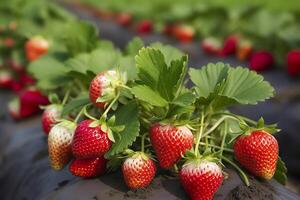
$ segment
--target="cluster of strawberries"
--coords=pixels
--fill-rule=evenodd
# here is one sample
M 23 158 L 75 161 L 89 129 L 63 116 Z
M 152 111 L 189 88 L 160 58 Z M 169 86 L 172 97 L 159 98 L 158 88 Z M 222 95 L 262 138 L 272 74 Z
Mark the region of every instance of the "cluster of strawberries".
M 105 158 L 105 154 L 109 151 L 113 143 L 109 135 L 110 129 L 105 123 L 95 119 L 86 119 L 77 124 L 78 116 L 74 121 L 63 119 L 61 115 L 63 107 L 57 104 L 53 104 L 46 107 L 42 117 L 42 123 L 45 133 L 48 134 L 49 157 L 52 168 L 56 170 L 60 170 L 70 162 L 69 170 L 73 175 L 85 178 L 97 177 L 106 173 L 108 160 Z M 266 179 L 271 179 L 275 173 L 278 156 L 278 144 L 275 138 L 270 134 L 263 130 L 254 130 L 246 132 L 237 138 L 233 147 L 235 157 L 241 165 L 254 175 Z M 196 139 L 188 125 L 175 126 L 174 124 L 159 122 L 151 125 L 149 131 L 149 138 L 157 159 L 159 165 L 161 169 L 170 169 L 180 161 L 187 151 L 193 149 Z M 210 156 L 197 156 L 188 159 L 179 171 L 179 177 L 181 184 L 191 199 L 212 199 L 224 179 L 224 175 L 220 166 L 214 157 Z M 121 167 L 126 185 L 131 189 L 145 188 L 151 183 L 155 176 L 157 169 L 156 162 L 153 157 L 142 150 L 135 152 L 131 150 L 127 150 L 127 155 Z M 112 95 L 113 99 L 115 87 L 119 84 L 124 84 L 123 80 L 118 79 L 118 72 L 113 70 L 100 73 L 92 80 L 89 90 L 90 99 L 93 104 L 103 110 L 108 102 L 99 102 L 100 97 Z M 107 107 L 104 113 L 109 112 L 111 108 Z
M 9 61 L 8 63 L 16 74 L 14 75 L 11 70 L 4 69 L 0 73 L 0 87 L 9 89 L 9 88 L 16 92 L 16 97 L 8 104 L 9 111 L 12 117 L 17 120 L 26 118 L 35 114 L 40 111 L 40 106 L 49 104 L 48 98 L 41 93 L 35 86 L 35 81 L 32 77 L 28 75 L 25 68 L 18 64 L 13 61 Z M 47 53 L 49 46 L 48 41 L 39 37 L 35 37 L 28 40 L 25 45 L 25 50 L 26 56 L 28 61 L 31 62 L 37 59 L 41 56 Z M 14 77 L 19 77 L 19 80 L 18 80 Z

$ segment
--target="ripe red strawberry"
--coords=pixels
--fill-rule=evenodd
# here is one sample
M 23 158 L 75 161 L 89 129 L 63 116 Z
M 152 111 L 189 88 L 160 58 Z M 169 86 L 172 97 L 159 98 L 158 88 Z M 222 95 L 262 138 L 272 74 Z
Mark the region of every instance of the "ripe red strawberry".
M 49 104 L 48 98 L 42 95 L 41 92 L 33 88 L 29 89 L 28 89 L 21 92 L 18 97 L 13 100 L 9 103 L 9 111 L 11 115 L 14 119 L 21 119 L 32 116 L 40 111 L 40 105 L 45 105 Z
M 117 87 L 125 82 L 122 77 L 120 73 L 114 70 L 108 70 L 110 71 L 106 71 L 99 74 L 91 81 L 89 89 L 89 96 L 91 101 L 97 106 L 101 108 L 102 108 L 114 98 L 116 94 L 116 89 Z M 105 96 L 108 101 L 109 102 L 97 102 L 98 97 L 102 97 Z
M 179 176 L 181 184 L 185 190 L 192 200 L 211 200 L 216 192 L 220 186 L 222 182 L 224 177 L 221 169 L 216 163 L 204 160 L 196 160 L 187 162 L 180 171 Z
M 45 134 L 48 134 L 52 127 L 56 124 L 57 124 L 59 119 L 60 119 L 62 110 L 62 105 L 56 104 L 52 104 L 48 106 L 47 106 L 43 113 L 42 118 L 42 126 Z
M 250 69 L 256 71 L 264 71 L 269 69 L 272 68 L 272 67 L 274 63 L 274 59 L 271 53 L 267 51 L 260 51 L 253 53 L 253 54 L 250 59 Z
M 85 178 L 90 178 L 99 176 L 105 173 L 106 171 L 106 165 L 107 161 L 102 155 L 101 157 L 85 159 L 74 159 L 70 165 L 69 170 L 74 176 L 77 176 Z
M 25 47 L 26 56 L 28 60 L 29 61 L 33 61 L 37 59 L 41 56 L 48 52 L 49 46 L 49 44 L 47 40 L 41 37 L 33 37 L 26 42 Z
M 61 169 L 71 160 L 72 156 L 71 144 L 73 139 L 73 136 L 75 131 L 76 125 L 75 123 L 70 121 L 65 120 L 61 122 L 52 127 L 49 133 L 48 140 L 48 147 L 50 163 L 52 168 L 56 170 L 60 170 Z
M 191 42 L 193 40 L 195 33 L 195 31 L 193 27 L 192 26 L 184 25 L 177 25 L 176 27 L 175 25 L 174 31 L 174 35 L 180 42 L 185 43 Z
M 10 88 L 13 81 L 13 76 L 11 72 L 9 70 L 5 69 L 1 69 L 0 72 L 0 88 L 6 88 L 6 89 Z
M 233 147 L 234 151 L 235 157 L 239 162 L 243 166 L 247 169 L 253 174 L 257 176 L 261 177 L 265 179 L 271 179 L 275 173 L 278 156 L 278 144 L 276 139 L 270 134 L 264 131 L 258 130 L 259 131 L 254 131 L 249 134 L 251 135 L 241 135 L 236 141 Z
M 13 80 L 11 84 L 11 90 L 15 92 L 18 92 L 22 90 L 24 86 L 20 81 L 14 80 Z
M 112 144 L 112 142 L 108 137 L 108 133 L 103 131 L 102 128 L 104 128 L 100 125 L 95 126 L 91 126 L 92 120 L 85 120 L 80 123 L 76 129 L 73 142 L 72 145 L 72 151 L 74 156 L 79 159 L 93 158 L 103 156 L 110 148 Z
M 136 29 L 136 31 L 140 34 L 146 34 L 152 32 L 153 28 L 153 23 L 149 20 L 143 20 L 139 22 L 138 23 Z
M 155 175 L 156 171 L 156 167 L 154 163 L 149 156 L 148 156 L 142 152 L 137 152 L 139 153 L 136 153 L 132 156 L 126 159 L 123 164 L 122 167 L 123 176 L 126 184 L 130 189 L 135 189 L 144 188 L 148 186 L 152 181 Z
M 206 38 L 202 41 L 201 46 L 204 52 L 204 53 L 209 54 L 215 55 L 220 53 L 219 52 L 221 51 L 221 45 L 220 41 L 215 38 L 213 38 L 209 37 L 211 38 Z
M 242 41 L 240 41 L 238 45 L 236 55 L 239 60 L 247 60 L 251 55 L 253 51 L 253 47 L 251 43 L 251 42 L 244 40 Z
M 192 133 L 186 126 L 182 126 L 176 127 L 172 125 L 163 125 L 158 123 L 151 127 L 150 132 L 150 139 L 153 147 L 158 158 L 159 164 L 162 168 L 167 169 L 173 166 L 181 157 L 181 155 L 184 155 L 186 151 L 192 148 L 194 138 Z
M 234 54 L 236 51 L 237 46 L 238 42 L 238 37 L 236 35 L 232 35 L 227 38 L 226 38 L 224 42 L 223 47 L 219 54 L 221 55 L 219 56 L 226 56 Z
M 288 73 L 289 75 L 294 77 L 299 75 L 300 73 L 300 50 L 292 50 L 288 53 L 287 58 Z
M 174 33 L 175 26 L 172 24 L 168 24 L 168 23 L 164 25 L 162 32 L 167 35 L 170 36 L 172 36 Z
M 131 24 L 132 20 L 132 15 L 130 13 L 122 12 L 123 13 L 119 13 L 116 17 L 116 21 L 119 25 L 123 26 L 127 26 Z
M 35 84 L 35 80 L 31 76 L 24 72 L 25 73 L 21 73 L 20 78 L 20 82 L 24 85 L 31 85 Z

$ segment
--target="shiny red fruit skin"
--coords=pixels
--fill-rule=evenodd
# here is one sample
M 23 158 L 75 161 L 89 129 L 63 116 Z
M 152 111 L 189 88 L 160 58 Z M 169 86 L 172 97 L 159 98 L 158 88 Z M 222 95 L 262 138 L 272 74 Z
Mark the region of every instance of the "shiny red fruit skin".
M 221 169 L 216 163 L 207 161 L 201 161 L 197 164 L 191 163 L 184 165 L 180 171 L 179 176 L 181 184 L 186 192 L 192 200 L 211 200 L 223 181 L 224 177 Z
M 223 47 L 220 53 L 220 56 L 226 56 L 234 54 L 236 52 L 238 41 L 238 37 L 234 35 L 232 35 L 228 37 L 224 42 L 224 43 Z
M 112 80 L 107 76 L 108 74 L 111 76 L 117 76 L 117 75 L 116 71 L 112 70 L 108 71 L 106 71 L 99 74 L 91 81 L 89 89 L 89 96 L 92 103 L 98 107 L 103 108 L 104 108 L 105 104 L 105 102 L 96 102 L 99 96 L 100 98 L 107 90 L 111 90 L 109 83 L 114 80 Z
M 299 75 L 300 75 L 300 50 L 292 50 L 288 53 L 287 58 L 288 74 L 291 76 L 295 77 Z
M 37 59 L 41 56 L 48 52 L 49 45 L 47 40 L 40 38 L 33 38 L 29 40 L 28 40 L 25 45 L 25 49 L 26 55 L 28 61 L 33 61 Z
M 259 177 L 266 179 L 271 179 L 275 173 L 278 156 L 278 143 L 274 136 L 264 131 L 254 131 L 249 135 L 243 135 L 238 138 L 234 144 L 233 148 L 235 157 L 239 163 L 253 174 Z
M 139 156 L 135 158 L 131 157 L 126 159 L 122 166 L 122 169 L 124 180 L 127 186 L 131 189 L 135 189 L 144 188 L 148 186 L 152 181 L 155 175 L 156 171 L 156 167 L 154 163 L 150 158 L 146 160 Z
M 89 127 L 89 125 L 94 121 L 90 120 L 83 120 L 77 127 L 75 131 L 75 132 L 72 145 L 72 151 L 74 156 L 79 159 L 83 159 L 99 157 L 103 156 L 110 148 L 112 144 L 111 140 L 108 138 L 108 134 L 107 133 L 102 131 L 101 127 L 99 125 L 95 127 Z
M 184 43 L 188 43 L 192 41 L 194 37 L 195 33 L 194 29 L 192 27 L 185 25 L 178 25 L 177 27 L 176 25 L 173 31 L 175 36 L 180 42 Z
M 158 123 L 151 127 L 150 132 L 150 139 L 158 159 L 160 167 L 164 169 L 168 169 L 172 167 L 181 157 L 181 155 L 184 155 L 186 151 L 192 148 L 194 138 L 192 132 L 185 126 L 176 127 L 172 125 L 162 125 Z
M 153 23 L 151 21 L 147 20 L 143 20 L 141 21 L 137 24 L 136 31 L 140 34 L 146 34 L 152 32 L 153 27 Z
M 271 68 L 272 68 L 273 64 L 274 64 L 274 60 L 273 56 L 270 52 L 266 51 L 258 51 L 253 53 L 250 59 L 250 69 L 258 72 L 267 70 Z
M 107 161 L 102 155 L 101 157 L 86 159 L 74 159 L 71 163 L 69 167 L 69 171 L 75 176 L 81 177 L 84 178 L 91 178 L 96 177 L 102 175 L 106 172 L 106 165 Z
M 44 110 L 42 117 L 42 126 L 45 134 L 48 135 L 52 127 L 57 123 L 58 123 L 58 120 L 61 116 L 62 107 L 59 105 L 54 104 L 49 106 Z

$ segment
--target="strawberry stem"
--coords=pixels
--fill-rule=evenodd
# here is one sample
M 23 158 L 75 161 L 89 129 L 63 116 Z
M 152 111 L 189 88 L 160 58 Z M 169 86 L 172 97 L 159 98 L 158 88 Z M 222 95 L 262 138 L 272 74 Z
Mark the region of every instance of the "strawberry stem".
M 228 127 L 227 128 L 228 124 L 226 120 L 224 123 L 223 136 L 221 144 L 220 153 L 221 157 L 222 156 L 224 148 L 225 140 L 227 135 L 228 129 L 227 131 Z
M 144 134 L 143 135 L 141 139 L 141 151 L 144 152 L 145 148 L 145 141 L 146 133 Z
M 221 149 L 221 147 L 216 145 L 210 144 L 207 145 L 210 147 L 212 147 L 217 149 Z M 223 147 L 223 151 L 226 151 L 231 153 L 235 152 L 231 149 Z M 200 145 L 206 146 L 207 144 L 203 142 L 200 142 Z
M 69 89 L 66 93 L 63 99 L 62 104 L 63 105 L 65 105 L 69 97 L 71 90 Z
M 100 119 L 102 118 L 106 118 L 107 114 L 110 110 L 114 104 L 118 99 L 120 95 L 120 93 L 119 91 L 115 97 L 111 102 L 102 115 Z
M 243 171 L 242 169 L 229 159 L 223 156 L 221 156 L 221 159 L 225 161 L 234 167 L 240 174 L 240 175 L 242 178 L 244 182 L 247 186 L 250 186 L 249 180 L 247 176 Z
M 227 115 L 222 117 L 216 122 L 215 122 L 214 126 L 213 126 L 207 131 L 203 134 L 203 138 L 204 137 L 208 135 L 216 129 L 224 120 L 228 118 L 235 119 L 237 119 L 231 116 Z
M 84 115 L 90 119 L 94 120 L 94 121 L 98 120 L 96 118 L 92 116 L 88 113 L 86 107 L 88 106 L 84 106 L 83 109 L 83 111 Z
M 82 114 L 83 114 L 84 110 L 85 107 L 83 107 L 77 115 L 74 120 L 74 123 L 78 124 L 77 123 L 78 121 Z
M 203 131 L 204 125 L 204 114 L 202 110 L 201 114 L 201 118 L 200 125 L 201 123 L 200 127 L 199 132 L 197 136 L 197 140 L 195 148 L 195 155 L 197 158 L 199 151 L 199 146 Z

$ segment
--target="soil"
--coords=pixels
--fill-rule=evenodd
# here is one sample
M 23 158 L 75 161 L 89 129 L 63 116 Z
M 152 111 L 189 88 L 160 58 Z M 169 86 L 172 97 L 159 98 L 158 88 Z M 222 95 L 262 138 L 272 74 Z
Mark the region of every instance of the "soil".
M 274 192 L 275 191 L 264 182 L 259 181 L 253 178 L 250 181 L 251 185 L 248 187 L 245 185 L 240 185 L 236 187 L 230 192 L 226 198 L 226 200 L 273 200 L 274 198 L 273 194 Z

